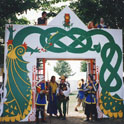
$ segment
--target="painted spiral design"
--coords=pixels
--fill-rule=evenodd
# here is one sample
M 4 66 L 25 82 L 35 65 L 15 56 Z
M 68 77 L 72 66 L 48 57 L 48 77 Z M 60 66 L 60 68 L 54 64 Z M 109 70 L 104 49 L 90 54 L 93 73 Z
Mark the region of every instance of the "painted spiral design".
M 8 46 L 8 52 L 12 51 L 13 50 L 13 46 L 14 45 L 10 44 Z
M 18 56 L 23 56 L 26 51 L 24 46 L 20 45 L 16 47 L 15 50 L 15 54 Z

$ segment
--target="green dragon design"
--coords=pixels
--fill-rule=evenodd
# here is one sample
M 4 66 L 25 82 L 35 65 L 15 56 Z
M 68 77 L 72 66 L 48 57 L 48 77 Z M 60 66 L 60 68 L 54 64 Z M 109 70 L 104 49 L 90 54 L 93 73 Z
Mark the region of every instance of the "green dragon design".
M 14 122 L 15 121 L 19 121 L 25 118 L 29 113 L 31 109 L 31 86 L 28 75 L 27 66 L 26 68 L 27 63 L 22 57 L 25 53 L 26 52 L 31 52 L 32 55 L 34 51 L 35 52 L 39 52 L 39 48 L 33 49 L 29 47 L 24 43 L 23 43 L 25 38 L 31 34 L 35 33 L 40 34 L 40 43 L 43 48 L 44 49 L 51 52 L 58 53 L 68 52 L 77 54 L 84 53 L 88 51 L 92 51 L 97 52 L 101 56 L 103 63 L 100 70 L 100 84 L 102 88 L 101 94 L 100 97 L 100 107 L 103 113 L 109 117 L 120 118 L 124 117 L 123 112 L 124 112 L 124 108 L 123 101 L 117 94 L 113 96 L 110 95 L 110 92 L 114 92 L 119 90 L 120 89 L 122 85 L 122 81 L 120 77 L 117 72 L 121 64 L 122 60 L 122 52 L 120 48 L 115 42 L 112 36 L 107 32 L 103 30 L 97 29 L 92 30 L 90 31 L 86 31 L 82 29 L 78 28 L 72 28 L 68 31 L 65 30 L 61 28 L 55 27 L 49 28 L 45 30 L 42 29 L 38 27 L 31 26 L 24 28 L 18 32 L 16 34 L 14 38 L 13 39 L 13 34 L 14 30 L 10 26 L 8 29 L 10 32 L 10 36 L 8 42 L 8 52 L 6 61 L 7 65 L 7 82 L 6 86 L 7 90 L 7 97 L 6 95 L 7 100 L 4 104 L 4 111 L 1 118 L 0 119 L 3 121 L 9 122 L 10 121 Z M 101 49 L 101 43 L 94 45 L 93 46 L 92 36 L 96 36 L 97 35 L 101 35 L 106 37 L 109 42 L 105 44 Z M 64 44 L 60 39 L 64 37 L 68 37 L 74 41 L 69 45 Z M 115 67 L 113 67 L 110 63 L 112 59 L 112 57 L 116 52 L 118 56 L 117 61 Z M 107 80 L 104 79 L 104 74 L 106 70 L 110 70 L 110 74 Z M 111 83 L 114 78 L 117 82 L 115 86 L 111 86 Z M 108 48 L 109 50 L 110 48 L 109 56 L 107 53 Z M 79 35 L 79 38 L 75 37 L 75 35 Z M 84 40 L 88 41 L 84 43 L 83 44 Z M 55 44 L 58 46 L 60 47 L 56 47 Z M 79 46 L 80 44 L 80 47 L 76 47 Z

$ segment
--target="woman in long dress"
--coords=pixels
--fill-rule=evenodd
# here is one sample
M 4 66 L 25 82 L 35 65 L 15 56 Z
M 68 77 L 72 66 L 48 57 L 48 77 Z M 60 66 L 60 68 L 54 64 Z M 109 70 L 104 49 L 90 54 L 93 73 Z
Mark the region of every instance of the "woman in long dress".
M 56 80 L 55 76 L 52 76 L 50 81 L 49 84 L 48 88 L 49 90 L 48 100 L 48 104 L 47 113 L 51 114 L 49 115 L 52 116 L 52 114 L 56 115 L 57 117 L 57 97 L 56 93 L 58 85 L 56 81 Z

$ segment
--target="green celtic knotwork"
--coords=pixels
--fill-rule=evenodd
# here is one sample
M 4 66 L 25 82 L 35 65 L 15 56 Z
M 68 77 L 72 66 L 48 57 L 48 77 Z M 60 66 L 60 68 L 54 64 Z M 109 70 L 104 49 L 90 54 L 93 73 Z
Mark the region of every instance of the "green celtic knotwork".
M 57 53 L 67 52 L 66 51 L 73 53 L 83 53 L 89 51 L 87 50 L 93 51 L 100 52 L 101 48 L 101 47 L 100 43 L 96 45 L 93 46 L 92 38 L 91 37 L 96 35 L 100 35 L 105 36 L 108 40 L 109 43 L 105 44 L 103 48 L 102 47 L 101 55 L 103 62 L 100 73 L 100 81 L 104 83 L 101 83 L 102 88 L 103 88 L 107 87 L 107 91 L 113 92 L 118 90 L 121 87 L 122 83 L 122 82 L 117 72 L 119 68 L 120 64 L 122 60 L 122 54 L 121 50 L 117 44 L 115 44 L 113 37 L 107 32 L 102 30 L 94 29 L 96 30 L 84 31 L 83 29 L 77 28 L 72 28 L 71 30 L 67 31 L 63 29 L 57 27 L 49 28 L 45 30 L 42 29 L 37 27 L 27 27 L 18 32 L 15 36 L 14 40 L 13 45 L 18 45 L 22 44 L 25 38 L 26 37 L 31 34 L 33 33 L 37 33 L 40 34 L 40 41 L 41 45 L 49 51 Z M 112 67 L 112 65 L 110 63 L 115 53 L 116 51 L 118 55 L 118 59 L 115 67 Z M 73 42 L 67 46 L 67 45 L 62 42 L 61 39 L 65 37 L 69 37 Z M 111 74 L 107 80 L 106 82 L 104 79 L 104 74 L 106 70 L 107 68 L 111 73 Z M 116 86 L 112 87 L 110 87 L 110 83 L 111 83 L 114 78 L 117 82 Z M 110 49 L 110 53 L 108 57 L 107 56 L 107 50 Z M 53 45 L 49 47 L 48 48 L 49 43 L 52 43 Z M 55 44 L 59 46 L 60 47 L 56 47 L 54 46 Z M 86 44 L 83 43 L 84 40 L 86 40 Z M 80 45 L 81 46 L 77 48 L 78 45 Z M 78 35 L 78 37 L 74 36 L 77 35 Z M 19 42 L 16 42 L 17 41 Z
M 114 92 L 118 90 L 119 90 L 122 85 L 122 82 L 120 77 L 117 72 L 118 72 L 119 67 L 120 67 L 122 56 L 121 50 L 117 44 L 113 43 L 106 43 L 103 47 L 101 52 L 101 56 L 103 61 L 103 64 L 100 71 L 100 80 L 102 88 L 104 88 L 107 90 L 105 91 Z M 114 67 L 110 64 L 115 53 L 116 51 L 117 53 L 117 61 L 115 65 L 115 67 Z M 105 81 L 104 77 L 104 73 L 105 73 L 107 69 L 111 72 L 107 80 Z M 115 86 L 111 86 L 111 84 L 114 79 L 115 79 L 117 83 L 116 84 Z M 107 54 L 107 50 L 109 49 L 110 50 L 109 54 Z
M 87 32 L 81 29 L 77 28 L 72 28 L 71 30 L 67 31 L 63 30 L 65 29 L 57 28 L 50 28 L 46 30 L 40 38 L 40 42 L 43 47 L 47 47 L 48 43 L 48 41 L 44 39 L 49 39 L 51 33 L 55 33 L 58 32 L 51 40 L 50 42 L 59 46 L 59 48 L 54 46 L 55 45 L 53 45 L 47 49 L 49 51 L 58 53 L 62 52 L 66 52 L 67 51 L 73 53 L 83 53 L 89 50 L 100 52 L 101 46 L 100 48 L 100 44 L 92 46 L 94 47 L 92 48 L 91 49 L 92 45 L 92 41 L 91 36 L 87 37 L 85 36 L 87 36 Z M 62 37 L 63 38 L 65 37 L 69 37 L 71 40 L 75 41 L 73 42 L 69 45 L 68 46 L 61 41 Z M 77 37 L 76 39 L 75 35 L 79 35 L 78 39 Z M 87 41 L 85 45 L 83 42 L 85 40 Z M 77 48 L 76 48 L 79 44 L 81 46 Z
M 78 28 L 72 28 L 71 30 L 67 31 L 61 28 L 55 27 L 49 28 L 45 30 L 42 29 L 37 27 L 26 27 L 28 28 L 24 28 L 16 34 L 13 41 L 13 45 L 18 45 L 22 44 L 25 38 L 29 35 L 33 33 L 37 33 L 40 34 L 40 42 L 42 46 L 42 47 L 47 48 L 47 50 L 52 52 L 59 53 L 65 52 L 67 51 L 73 53 L 83 53 L 89 51 L 93 51 L 100 52 L 100 50 L 101 50 L 101 55 L 103 62 L 100 73 L 100 81 L 104 83 L 101 83 L 102 88 L 103 88 L 107 87 L 107 90 L 111 92 L 117 91 L 121 86 L 122 84 L 122 82 L 117 72 L 120 66 L 120 64 L 122 60 L 122 53 L 120 47 L 116 44 L 115 43 L 113 37 L 107 32 L 103 30 L 96 29 L 94 30 L 86 31 L 82 29 Z M 102 51 L 100 43 L 95 45 L 93 45 L 92 36 L 96 36 L 97 35 L 101 35 L 106 37 L 108 41 L 108 43 L 103 46 Z M 118 59 L 115 67 L 112 67 L 112 65 L 110 63 L 115 53 L 116 51 L 118 55 Z M 67 45 L 62 42 L 61 39 L 63 38 L 66 37 L 67 37 L 74 41 L 73 42 L 67 46 Z M 111 73 L 111 74 L 107 80 L 106 82 L 104 79 L 104 74 L 106 70 L 107 68 Z M 117 82 L 116 86 L 112 87 L 109 87 L 113 79 L 115 79 Z M 108 57 L 107 55 L 107 50 L 110 49 L 110 53 Z M 49 43 L 52 43 L 53 45 L 49 47 L 48 48 Z M 59 46 L 60 47 L 56 47 L 54 46 L 55 44 Z M 83 40 L 86 40 L 86 44 L 82 43 L 85 41 Z M 74 36 L 77 35 L 78 35 L 78 37 Z M 80 47 L 76 47 L 80 45 Z
M 115 43 L 114 39 L 111 34 L 106 31 L 100 29 L 96 29 L 88 31 L 78 28 L 72 28 L 68 31 L 65 30 L 61 28 L 55 27 L 49 28 L 45 30 L 42 29 L 37 27 L 31 27 L 33 26 L 24 28 L 18 32 L 15 36 L 13 42 L 13 47 L 23 44 L 25 38 L 31 34 L 35 33 L 40 34 L 40 43 L 42 47 L 48 51 L 56 53 L 60 53 L 67 52 L 78 54 L 84 53 L 90 51 L 94 51 L 98 53 L 100 53 L 102 60 L 102 64 L 100 70 L 100 84 L 102 88 L 101 95 L 101 99 L 100 107 L 103 112 L 110 117 L 122 117 L 123 115 L 124 110 L 122 109 L 123 105 L 123 101 L 117 94 L 113 96 L 110 95 L 110 92 L 114 92 L 119 90 L 120 89 L 122 85 L 122 81 L 120 75 L 119 77 L 118 71 L 122 62 L 122 52 L 120 47 Z M 98 44 L 93 44 L 93 41 L 91 37 L 99 35 L 103 36 L 107 39 L 106 42 L 107 42 L 101 49 L 101 43 L 100 45 L 101 40 Z M 62 39 L 66 37 L 68 37 L 72 42 L 68 46 L 67 44 L 62 42 Z M 114 66 L 110 64 L 114 55 L 118 56 L 117 57 L 116 61 Z M 104 75 L 107 71 L 111 72 L 106 81 Z M 26 52 L 28 52 L 32 51 L 32 53 L 37 51 L 37 49 L 33 50 L 28 48 Z M 113 80 L 116 80 L 116 83 L 113 87 L 111 84 Z M 112 103 L 111 104 L 108 102 L 112 101 Z M 52 44 L 51 46 L 48 44 Z M 83 42 L 86 41 L 86 43 Z
M 85 31 L 81 29 L 77 28 L 72 28 L 71 30 L 67 31 L 66 31 L 63 29 L 55 27 L 53 28 L 49 28 L 46 30 L 41 29 L 36 27 L 28 27 L 26 28 L 25 28 L 17 33 L 14 39 L 14 45 L 19 45 L 20 43 L 22 44 L 26 36 L 31 34 L 35 32 L 36 33 L 37 33 L 41 35 L 40 37 L 40 41 L 41 45 L 45 48 L 47 48 L 48 51 L 59 53 L 69 51 L 67 52 L 76 53 L 83 53 L 89 50 L 93 51 L 100 52 L 101 48 L 100 44 L 96 45 L 95 44 L 92 48 L 92 40 L 91 36 L 88 36 L 88 32 Z M 69 37 L 71 40 L 75 41 L 73 42 L 68 46 L 61 41 L 60 40 L 65 37 Z M 50 38 L 52 35 L 52 33 L 55 33 L 58 32 L 54 37 Z M 49 42 L 53 43 L 53 45 L 49 47 L 48 48 Z M 54 44 L 58 45 L 60 47 L 55 47 Z M 77 37 L 76 39 L 75 35 L 79 35 L 78 39 Z M 85 45 L 83 42 L 85 40 L 87 41 Z M 81 46 L 77 48 L 76 48 L 79 44 Z M 90 34 L 93 35 L 96 33 L 94 31 L 94 34 Z M 16 42 L 17 41 L 19 42 Z

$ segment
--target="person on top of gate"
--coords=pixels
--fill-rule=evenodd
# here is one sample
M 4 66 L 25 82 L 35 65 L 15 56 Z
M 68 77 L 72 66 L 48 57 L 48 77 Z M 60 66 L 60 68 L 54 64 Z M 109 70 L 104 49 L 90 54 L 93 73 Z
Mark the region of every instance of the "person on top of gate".
M 66 83 L 66 77 L 62 75 L 60 78 L 60 84 L 58 85 L 57 94 L 58 102 L 58 106 L 59 113 L 60 115 L 58 116 L 64 120 L 66 119 L 66 113 L 68 110 L 69 95 L 70 93 L 70 85 L 67 81 Z M 63 104 L 63 115 L 62 113 L 61 104 Z
M 98 82 L 97 84 L 94 80 L 93 82 L 93 77 L 90 73 L 88 76 L 88 81 L 84 87 L 85 95 L 86 95 L 85 98 L 86 96 L 85 105 L 86 103 L 85 109 L 85 113 L 87 117 L 86 121 L 89 121 L 90 116 L 91 117 L 93 121 L 94 120 L 97 120 L 97 115 L 96 102 L 97 102 L 96 99 L 96 94 L 98 87 Z
M 77 108 L 81 105 L 81 102 L 84 110 L 84 98 L 85 98 L 83 89 L 84 87 L 84 79 L 80 79 L 82 80 L 78 81 L 78 96 L 77 94 L 78 101 L 76 102 L 78 102 L 75 108 L 75 111 L 79 111 L 78 110 Z
M 40 25 L 47 25 L 47 17 L 46 19 L 47 13 L 45 12 L 46 11 L 42 12 L 42 17 L 39 17 L 37 21 L 37 24 Z
M 104 19 L 102 18 L 100 18 L 100 24 L 96 27 L 99 28 L 107 28 L 107 27 L 104 22 Z
M 46 122 L 45 119 L 44 115 L 45 117 L 45 112 L 46 98 L 46 94 L 49 92 L 46 90 L 46 86 L 44 77 L 42 78 L 41 78 L 40 82 L 37 84 L 36 89 L 37 94 L 36 99 L 36 123 L 39 123 L 39 111 L 41 114 L 42 122 Z

